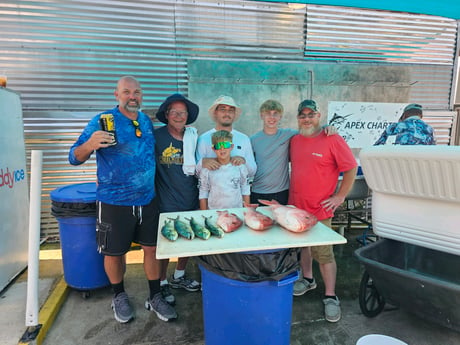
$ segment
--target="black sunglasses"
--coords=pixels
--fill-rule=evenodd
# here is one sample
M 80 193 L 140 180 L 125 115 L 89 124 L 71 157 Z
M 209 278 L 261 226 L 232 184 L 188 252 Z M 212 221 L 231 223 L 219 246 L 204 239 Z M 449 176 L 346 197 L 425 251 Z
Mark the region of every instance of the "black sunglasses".
M 141 138 L 142 136 L 142 131 L 141 131 L 139 122 L 135 120 L 132 120 L 132 124 L 134 125 L 135 129 L 135 134 L 137 138 Z

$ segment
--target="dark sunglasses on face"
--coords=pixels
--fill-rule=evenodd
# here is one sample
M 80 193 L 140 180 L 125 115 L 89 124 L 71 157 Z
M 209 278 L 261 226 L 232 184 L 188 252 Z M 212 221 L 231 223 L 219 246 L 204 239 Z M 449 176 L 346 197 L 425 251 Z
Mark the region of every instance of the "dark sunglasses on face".
M 141 138 L 142 136 L 142 132 L 140 128 L 139 122 L 135 120 L 132 120 L 132 123 L 135 128 L 135 134 L 137 138 Z
M 222 141 L 213 145 L 214 150 L 227 149 L 231 148 L 232 144 L 232 142 L 228 141 Z

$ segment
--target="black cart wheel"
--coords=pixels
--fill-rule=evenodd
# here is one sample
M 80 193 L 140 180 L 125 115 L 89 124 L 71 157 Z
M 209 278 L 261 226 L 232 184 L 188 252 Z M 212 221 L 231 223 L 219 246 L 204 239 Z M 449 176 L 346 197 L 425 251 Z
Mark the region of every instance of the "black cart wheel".
M 380 313 L 383 309 L 385 305 L 384 297 L 380 295 L 367 271 L 364 271 L 360 284 L 359 296 L 359 300 L 360 308 L 363 314 L 367 317 L 374 317 Z

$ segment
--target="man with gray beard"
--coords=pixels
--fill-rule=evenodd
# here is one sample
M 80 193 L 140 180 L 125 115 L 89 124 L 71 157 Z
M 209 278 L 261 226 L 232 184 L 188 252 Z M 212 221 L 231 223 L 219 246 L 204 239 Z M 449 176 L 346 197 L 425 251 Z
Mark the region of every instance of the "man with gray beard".
M 351 150 L 343 138 L 338 135 L 327 136 L 320 124 L 321 115 L 318 110 L 316 102 L 312 100 L 304 100 L 299 104 L 297 117 L 299 130 L 299 134 L 292 138 L 290 144 L 291 172 L 291 181 L 289 193 L 289 204 L 305 210 L 313 214 L 326 226 L 331 227 L 332 219 L 335 210 L 345 201 L 345 197 L 351 189 L 356 176 L 357 168 L 357 162 Z M 320 270 L 325 286 L 325 296 L 323 300 L 325 307 L 325 319 L 330 322 L 336 322 L 340 320 L 341 316 L 340 302 L 335 293 L 335 289 L 337 268 L 332 245 L 302 248 L 300 261 L 303 277 L 294 284 L 294 295 L 299 296 L 317 287 L 312 270 L 312 258 L 319 263 Z M 343 173 L 343 179 L 337 194 L 335 191 L 340 173 Z

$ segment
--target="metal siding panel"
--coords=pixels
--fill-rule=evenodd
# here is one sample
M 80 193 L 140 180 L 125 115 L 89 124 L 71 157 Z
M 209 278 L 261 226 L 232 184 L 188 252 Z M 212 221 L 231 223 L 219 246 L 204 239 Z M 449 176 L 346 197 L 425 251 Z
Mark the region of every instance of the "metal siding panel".
M 425 15 L 325 6 L 307 5 L 305 24 L 305 59 L 318 61 L 361 62 L 373 62 L 383 64 L 408 64 L 412 74 L 410 101 L 423 103 L 426 108 L 448 110 L 450 106 L 450 96 L 453 74 L 453 66 L 456 46 L 457 24 L 455 20 Z
M 107 90 L 112 91 L 117 77 L 124 74 L 135 74 L 146 86 L 145 104 L 158 104 L 165 94 L 157 93 L 160 88 L 166 91 L 176 91 L 179 85 L 186 85 L 185 61 L 178 62 L 175 56 L 174 45 L 174 4 L 169 2 L 160 2 L 142 1 L 134 3 L 119 1 L 104 1 L 96 3 L 88 1 L 50 1 L 46 3 L 30 1 L 11 1 L 0 5 L 2 17 L 0 28 L 9 33 L 2 41 L 3 51 L 1 58 L 2 66 L 8 71 L 10 86 L 22 93 L 23 109 L 58 109 L 73 110 L 102 109 L 113 106 L 111 100 L 106 98 Z M 151 10 L 155 15 L 147 15 Z
M 305 45 L 305 59 L 353 61 L 367 61 L 432 64 L 441 64 L 452 65 L 455 51 L 455 40 L 457 32 L 457 25 L 455 20 L 425 15 L 368 10 L 325 6 L 307 5 L 305 25 L 306 36 Z
M 412 74 L 410 102 L 421 103 L 426 109 L 449 110 L 449 104 L 453 73 L 452 66 L 436 65 L 415 65 L 411 67 Z
M 457 121 L 457 113 L 449 111 L 424 111 L 423 120 L 432 126 L 434 130 L 437 145 L 452 145 L 455 137 L 455 132 Z
M 298 34 L 302 32 L 303 24 L 303 12 L 290 10 L 285 4 L 272 3 L 268 5 L 260 2 L 240 1 L 224 1 L 225 6 L 209 1 L 194 1 L 177 7 L 176 31 L 178 50 L 190 56 L 250 59 L 301 59 L 300 55 L 303 50 L 303 35 Z
M 41 229 L 42 235 L 52 241 L 59 238 L 59 233 L 58 224 L 51 212 L 51 202 L 49 193 L 56 188 L 69 184 L 88 182 L 92 182 L 96 180 L 96 163 L 94 157 L 81 166 L 73 166 L 68 163 L 68 153 L 71 146 L 84 128 L 91 116 L 89 113 L 85 116 L 78 118 L 70 118 L 68 113 L 31 112 L 33 113 L 24 112 L 24 132 L 27 151 L 27 156 L 28 170 L 30 173 L 30 154 L 31 150 L 43 150 L 42 175 L 41 222 Z

